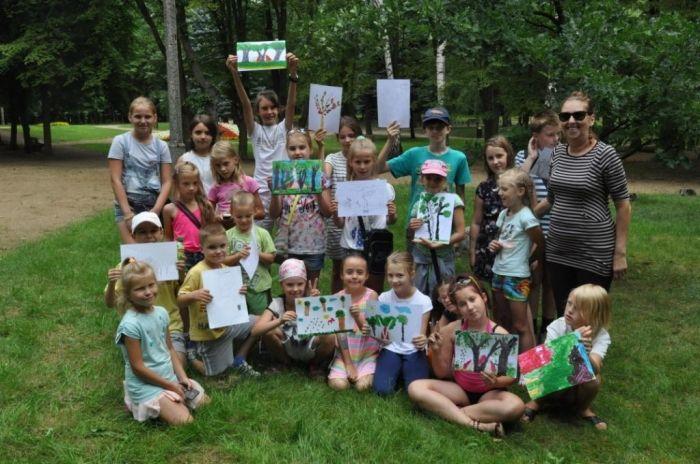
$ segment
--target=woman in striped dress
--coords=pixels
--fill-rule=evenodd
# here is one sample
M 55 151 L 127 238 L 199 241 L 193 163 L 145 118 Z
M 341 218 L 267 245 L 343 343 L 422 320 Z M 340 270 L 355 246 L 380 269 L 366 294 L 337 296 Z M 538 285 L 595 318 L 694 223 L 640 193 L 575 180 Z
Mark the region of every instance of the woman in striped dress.
M 346 181 L 347 169 L 347 157 L 350 146 L 355 139 L 362 134 L 361 126 L 357 120 L 348 116 L 343 116 L 340 120 L 340 128 L 337 136 L 341 146 L 341 151 L 329 155 L 325 158 L 324 169 L 326 178 L 331 180 L 331 192 L 334 198 L 338 182 L 342 182 Z M 331 217 L 326 220 L 326 254 L 333 262 L 331 281 L 331 289 L 334 294 L 342 289 L 341 272 L 342 261 L 344 254 L 340 244 L 340 238 L 342 234 L 342 228 L 338 228 Z
M 551 220 L 546 246 L 546 264 L 554 294 L 558 317 L 563 315 L 568 295 L 572 289 L 586 283 L 597 284 L 609 290 L 612 279 L 622 277 L 627 269 L 626 250 L 628 229 L 631 218 L 631 210 L 625 172 L 620 157 L 613 147 L 597 139 L 591 129 L 595 121 L 593 102 L 583 92 L 573 92 L 563 103 L 559 117 L 567 143 L 558 145 L 552 156 L 548 197 L 537 205 L 535 212 L 540 215 L 551 208 Z M 609 198 L 614 202 L 616 213 L 615 221 L 610 217 Z

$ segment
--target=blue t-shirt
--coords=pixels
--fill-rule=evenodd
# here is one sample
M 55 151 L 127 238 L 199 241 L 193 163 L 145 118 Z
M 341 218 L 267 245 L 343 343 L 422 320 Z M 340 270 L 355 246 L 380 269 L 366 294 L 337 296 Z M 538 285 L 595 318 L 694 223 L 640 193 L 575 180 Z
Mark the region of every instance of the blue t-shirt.
M 539 222 L 528 206 L 524 206 L 515 214 L 508 217 L 508 209 L 501 210 L 496 223 L 499 230 L 498 240 L 505 246 L 496 255 L 495 261 L 492 270 L 494 274 L 506 276 L 525 278 L 530 276 L 529 257 L 531 241 L 526 231 L 534 227 L 539 227 Z
M 155 306 L 151 312 L 143 313 L 130 309 L 125 313 L 117 329 L 115 342 L 121 349 L 125 365 L 125 388 L 132 402 L 137 404 L 152 399 L 163 391 L 162 387 L 145 382 L 133 372 L 131 366 L 124 341 L 124 336 L 139 340 L 144 365 L 158 375 L 173 382 L 177 380 L 174 371 L 171 357 L 166 342 L 166 334 L 168 330 L 169 320 L 168 313 L 163 307 Z
M 108 159 L 118 159 L 123 161 L 122 181 L 125 191 L 129 197 L 152 194 L 159 194 L 161 189 L 160 169 L 162 163 L 171 163 L 171 157 L 167 143 L 152 135 L 150 143 L 144 144 L 136 140 L 131 132 L 118 135 L 113 140 L 108 155 Z
M 465 185 L 471 182 L 471 175 L 467 161 L 467 157 L 463 152 L 449 148 L 442 154 L 435 154 L 430 151 L 428 147 L 413 147 L 397 157 L 388 161 L 387 165 L 392 175 L 396 178 L 411 175 L 411 185 L 410 202 L 407 211 L 409 214 L 406 219 L 408 220 L 420 193 L 424 190 L 420 180 L 420 170 L 423 164 L 426 160 L 433 159 L 441 160 L 447 165 L 448 171 L 447 178 L 448 188 L 450 192 L 454 192 L 454 185 Z

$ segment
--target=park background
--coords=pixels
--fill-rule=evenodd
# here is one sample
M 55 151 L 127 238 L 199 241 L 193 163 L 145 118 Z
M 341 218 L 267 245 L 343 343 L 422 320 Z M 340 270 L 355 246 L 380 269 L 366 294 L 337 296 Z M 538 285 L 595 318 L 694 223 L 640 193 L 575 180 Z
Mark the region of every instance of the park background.
M 698 324 L 697 303 L 700 293 L 696 268 L 700 260 L 700 203 L 695 196 L 678 196 L 679 188 L 700 189 L 697 150 L 700 135 L 698 3 L 691 1 L 594 1 L 576 4 L 563 1 L 295 1 L 30 1 L 5 1 L 0 7 L 0 102 L 7 125 L 0 127 L 0 181 L 4 197 L 0 205 L 0 273 L 4 280 L 0 293 L 0 448 L 3 461 L 29 462 L 306 461 L 371 461 L 404 462 L 474 459 L 484 462 L 700 462 L 697 382 Z M 336 393 L 294 371 L 254 382 L 207 381 L 215 404 L 197 414 L 196 423 L 176 430 L 132 421 L 121 405 L 122 363 L 112 337 L 119 318 L 101 303 L 106 270 L 118 260 L 118 239 L 109 208 L 112 196 L 104 157 L 112 136 L 127 130 L 126 114 L 130 100 L 141 93 L 155 99 L 161 120 L 158 131 L 169 131 L 163 2 L 176 7 L 183 121 L 201 110 L 241 125 L 241 112 L 223 61 L 239 41 L 282 38 L 301 59 L 297 123 L 305 125 L 309 83 L 344 86 L 344 113 L 356 115 L 379 144 L 384 131 L 376 128 L 376 78 L 411 78 L 414 127 L 402 133 L 404 148 L 422 144 L 419 114 L 439 100 L 453 113 L 456 127 L 449 144 L 468 153 L 475 179 L 468 189 L 467 220 L 471 217 L 473 189 L 484 175 L 479 154 L 485 137 L 504 132 L 519 149 L 527 142 L 526 117 L 546 105 L 554 107 L 570 90 L 582 88 L 595 97 L 600 138 L 613 144 L 623 156 L 635 199 L 628 252 L 630 271 L 625 281 L 614 283 L 613 344 L 604 369 L 604 388 L 595 408 L 611 427 L 605 435 L 562 418 L 542 417 L 500 443 L 415 411 L 403 394 L 387 400 L 351 392 Z M 285 71 L 248 73 L 243 77 L 250 93 L 269 86 L 285 98 L 287 83 Z M 238 149 L 249 160 L 251 153 L 243 132 Z M 397 183 L 398 199 L 406 199 L 407 186 Z M 328 152 L 337 148 L 336 140 L 328 139 Z

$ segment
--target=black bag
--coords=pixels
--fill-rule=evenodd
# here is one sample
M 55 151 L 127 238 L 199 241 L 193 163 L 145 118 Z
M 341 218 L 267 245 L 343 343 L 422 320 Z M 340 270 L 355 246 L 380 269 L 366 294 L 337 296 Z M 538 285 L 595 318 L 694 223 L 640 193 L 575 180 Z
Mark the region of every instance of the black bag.
M 358 217 L 361 232 L 364 239 L 364 246 L 363 255 L 367 261 L 370 274 L 384 274 L 386 263 L 388 256 L 393 252 L 393 235 L 388 229 L 374 229 L 367 232 L 362 217 Z

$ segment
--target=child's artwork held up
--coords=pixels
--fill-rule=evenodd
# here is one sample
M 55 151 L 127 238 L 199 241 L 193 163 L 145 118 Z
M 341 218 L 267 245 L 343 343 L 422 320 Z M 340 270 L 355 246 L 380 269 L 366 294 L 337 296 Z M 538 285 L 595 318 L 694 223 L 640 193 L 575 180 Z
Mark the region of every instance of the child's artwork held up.
M 350 313 L 350 298 L 340 294 L 340 296 L 328 296 L 297 298 L 295 301 L 295 307 L 297 318 L 297 335 L 304 336 L 353 331 L 354 321 Z
M 584 346 L 580 341 L 580 336 L 578 332 L 572 332 L 520 354 L 518 359 L 520 370 L 530 397 L 534 400 L 546 396 L 551 393 L 594 380 L 595 376 L 587 353 Z
M 454 370 L 460 370 L 472 372 L 483 372 L 499 376 L 517 377 L 518 342 L 520 338 L 516 335 L 468 331 L 459 331 L 455 332 L 455 349 L 453 365 Z
M 287 67 L 286 58 L 286 41 L 267 41 L 263 42 L 241 42 L 237 43 L 238 71 L 253 71 L 279 69 L 284 69 Z
M 273 161 L 272 194 L 309 194 L 322 192 L 322 168 L 320 160 L 278 160 L 280 161 Z
M 129 244 L 124 244 L 120 246 L 121 262 L 130 257 L 147 263 L 153 268 L 157 281 L 179 280 L 179 272 L 176 265 L 177 259 L 177 246 L 175 242 L 159 242 L 157 243 Z
M 370 332 L 373 337 L 380 339 L 388 339 L 393 342 L 402 343 L 410 343 L 412 339 L 420 334 L 422 318 L 421 308 L 412 306 L 402 305 L 395 305 L 374 301 L 366 302 L 365 312 L 366 322 L 370 327 Z
M 388 213 L 388 203 L 390 198 L 385 180 L 379 179 L 377 180 L 353 181 L 341 182 L 337 183 L 336 198 L 338 205 L 338 217 L 344 217 L 371 216 L 386 216 Z
M 448 193 L 440 193 L 434 194 L 427 192 L 422 192 L 416 204 L 417 212 L 416 217 L 423 220 L 423 225 L 415 232 L 415 239 L 424 238 L 429 241 L 434 242 L 449 243 L 452 232 L 452 228 L 455 196 Z
M 309 113 L 308 128 L 311 130 L 325 129 L 328 133 L 338 133 L 339 129 L 342 98 L 342 87 L 337 87 L 314 84 L 311 84 L 309 94 Z

